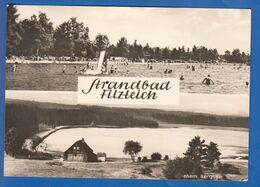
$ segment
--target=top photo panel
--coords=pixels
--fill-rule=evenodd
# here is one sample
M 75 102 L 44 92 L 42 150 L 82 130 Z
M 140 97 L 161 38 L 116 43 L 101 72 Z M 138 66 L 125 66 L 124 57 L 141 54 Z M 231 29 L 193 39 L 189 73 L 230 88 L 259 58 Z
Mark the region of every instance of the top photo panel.
M 85 76 L 126 77 L 171 77 L 180 79 L 180 93 L 209 94 L 242 94 L 249 95 L 250 89 L 250 48 L 251 26 L 251 11 L 246 9 L 165 8 L 129 7 L 58 6 L 7 5 L 7 14 L 6 57 L 6 90 L 70 91 L 78 91 L 78 76 Z

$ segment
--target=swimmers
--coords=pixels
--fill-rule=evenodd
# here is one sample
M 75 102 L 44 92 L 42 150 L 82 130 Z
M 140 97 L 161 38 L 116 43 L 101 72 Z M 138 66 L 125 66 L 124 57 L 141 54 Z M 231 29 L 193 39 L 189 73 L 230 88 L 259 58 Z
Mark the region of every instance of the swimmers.
M 78 66 L 74 65 L 75 72 L 77 75 L 77 67 Z
M 110 69 L 110 73 L 113 74 L 115 72 L 113 64 Z
M 249 86 L 249 82 L 247 80 L 246 83 L 245 82 L 247 89 Z
M 62 70 L 62 74 L 63 72 L 65 75 L 66 71 L 66 65 L 64 65 Z
M 17 67 L 16 63 L 17 65 L 16 61 L 13 65 L 12 70 L 12 72 L 16 72 Z
M 202 82 L 202 84 L 209 85 L 213 84 L 215 83 L 211 80 L 213 79 L 210 79 L 210 75 L 209 75 L 205 78 L 204 79 Z
M 106 73 L 106 68 L 103 64 L 101 68 L 101 72 L 102 74 Z
M 184 81 L 184 76 L 182 74 L 180 77 L 181 82 L 183 79 Z
M 164 74 L 171 74 L 173 70 L 171 69 L 165 69 Z

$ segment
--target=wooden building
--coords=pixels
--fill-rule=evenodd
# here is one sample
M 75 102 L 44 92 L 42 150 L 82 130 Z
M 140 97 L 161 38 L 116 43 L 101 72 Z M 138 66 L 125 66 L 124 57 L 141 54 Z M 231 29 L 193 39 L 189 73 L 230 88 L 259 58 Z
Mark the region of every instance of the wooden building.
M 97 161 L 97 156 L 93 151 L 87 144 L 84 140 L 85 139 L 83 139 L 76 142 L 69 148 L 64 152 L 64 160 L 70 161 L 87 162 L 93 162 Z
M 106 160 L 106 153 L 97 153 L 97 160 L 101 162 L 105 162 Z

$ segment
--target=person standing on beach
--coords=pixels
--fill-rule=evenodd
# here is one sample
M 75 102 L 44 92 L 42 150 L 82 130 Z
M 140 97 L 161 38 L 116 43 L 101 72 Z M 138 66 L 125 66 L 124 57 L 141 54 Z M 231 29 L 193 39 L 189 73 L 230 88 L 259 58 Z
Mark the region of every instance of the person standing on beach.
M 106 73 L 107 71 L 107 66 L 108 60 L 107 62 L 107 57 L 105 54 L 104 60 L 102 66 L 102 70 L 101 68 L 102 73 Z
M 65 75 L 66 71 L 66 65 L 64 65 L 63 68 L 62 73 L 64 73 Z
M 12 70 L 12 72 L 16 72 L 17 64 L 17 63 L 16 61 L 13 65 Z
M 110 69 L 110 73 L 113 74 L 115 70 L 114 71 L 114 66 L 112 65 Z

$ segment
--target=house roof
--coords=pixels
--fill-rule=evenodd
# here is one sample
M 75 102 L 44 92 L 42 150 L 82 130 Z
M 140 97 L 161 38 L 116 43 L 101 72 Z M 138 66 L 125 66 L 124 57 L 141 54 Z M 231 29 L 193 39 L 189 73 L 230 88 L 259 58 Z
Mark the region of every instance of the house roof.
M 82 151 L 88 153 L 93 153 L 93 151 L 88 145 L 85 141 L 86 140 L 82 139 L 77 141 L 65 151 L 65 153 L 74 152 L 76 151 L 72 148 L 76 146 L 77 146 L 81 148 L 81 153 Z
M 106 157 L 106 153 L 102 153 L 100 152 L 96 154 L 98 155 L 96 156 L 101 157 Z

